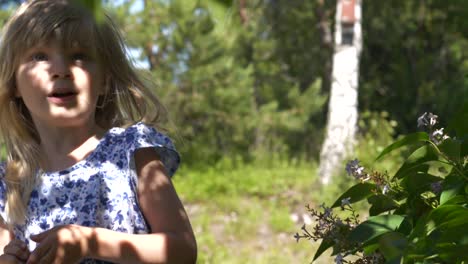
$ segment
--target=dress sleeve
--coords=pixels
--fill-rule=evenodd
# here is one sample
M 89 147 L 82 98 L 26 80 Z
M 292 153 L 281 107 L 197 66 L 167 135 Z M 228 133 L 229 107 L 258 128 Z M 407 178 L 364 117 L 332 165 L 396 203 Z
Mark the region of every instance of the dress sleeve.
M 128 128 L 127 129 L 125 137 L 127 142 L 128 150 L 129 160 L 133 160 L 133 155 L 136 150 L 141 148 L 154 147 L 166 169 L 168 176 L 172 177 L 176 171 L 180 163 L 180 157 L 174 146 L 171 139 L 167 136 L 159 132 L 155 129 L 145 124 L 140 122 Z
M 5 181 L 6 163 L 4 162 L 0 162 L 0 218 L 1 216 L 2 220 L 6 220 L 6 214 L 5 209 L 6 201 L 6 185 Z

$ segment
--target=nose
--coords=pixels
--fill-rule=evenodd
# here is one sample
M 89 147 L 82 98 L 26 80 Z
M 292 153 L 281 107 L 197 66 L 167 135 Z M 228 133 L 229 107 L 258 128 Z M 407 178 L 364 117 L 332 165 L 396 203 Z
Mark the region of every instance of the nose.
M 68 79 L 72 77 L 70 67 L 69 61 L 68 60 L 65 56 L 61 55 L 55 55 L 57 56 L 53 56 L 52 61 L 51 70 L 51 74 L 53 79 Z

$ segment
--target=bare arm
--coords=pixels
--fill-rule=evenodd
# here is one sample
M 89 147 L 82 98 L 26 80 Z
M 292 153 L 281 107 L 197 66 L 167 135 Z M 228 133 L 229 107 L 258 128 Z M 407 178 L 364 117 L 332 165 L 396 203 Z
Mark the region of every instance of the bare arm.
M 164 167 L 157 154 L 151 147 L 135 151 L 135 162 L 139 179 L 138 186 L 138 197 L 141 209 L 151 229 L 152 234 L 144 235 L 133 235 L 121 234 L 105 229 L 94 229 L 95 234 L 91 240 L 90 251 L 90 256 L 96 258 L 122 263 L 195 263 L 197 255 L 196 241 L 188 217 L 171 181 L 165 172 Z
M 31 254 L 27 263 L 73 263 L 84 257 L 106 260 L 116 263 L 196 263 L 197 251 L 196 241 L 187 215 L 170 179 L 166 174 L 164 167 L 157 154 L 151 147 L 135 151 L 135 161 L 138 177 L 138 198 L 140 207 L 151 230 L 151 234 L 126 234 L 102 228 L 93 228 L 74 225 L 59 226 L 32 237 L 39 245 Z
M 0 219 L 0 255 L 4 253 L 3 250 L 6 245 L 11 241 L 11 234 L 7 226 L 4 222 L 3 219 Z

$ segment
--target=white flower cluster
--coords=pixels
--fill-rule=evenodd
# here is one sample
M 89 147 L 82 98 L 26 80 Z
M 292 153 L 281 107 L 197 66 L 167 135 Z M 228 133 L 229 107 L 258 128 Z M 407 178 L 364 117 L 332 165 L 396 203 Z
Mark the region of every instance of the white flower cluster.
M 364 167 L 359 165 L 360 161 L 357 159 L 353 159 L 355 160 L 351 160 L 346 164 L 346 168 L 345 169 L 349 176 L 353 176 L 354 177 L 358 180 L 366 181 L 368 180 L 368 176 L 364 171 Z
M 428 131 L 430 140 L 436 144 L 437 145 L 450 137 L 444 133 L 444 128 L 435 129 L 435 126 L 438 122 L 437 117 L 438 119 L 438 116 L 431 113 L 429 113 L 425 112 L 424 114 L 420 116 L 417 120 L 418 127 L 422 127 L 427 129 Z

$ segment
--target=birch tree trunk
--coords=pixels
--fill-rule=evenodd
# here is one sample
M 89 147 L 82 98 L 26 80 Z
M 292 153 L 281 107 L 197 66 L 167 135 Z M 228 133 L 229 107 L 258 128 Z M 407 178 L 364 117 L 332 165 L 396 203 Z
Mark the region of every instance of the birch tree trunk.
M 361 20 L 361 0 L 337 0 L 337 4 L 335 24 L 335 41 L 333 61 L 332 80 L 325 140 L 322 146 L 320 155 L 319 176 L 322 184 L 326 185 L 330 183 L 333 175 L 340 171 L 344 166 L 343 162 L 346 157 L 353 149 L 354 139 L 357 126 L 358 113 L 357 109 L 358 103 L 358 87 L 359 65 L 360 52 L 362 47 Z M 355 8 L 352 10 L 354 17 L 349 21 L 342 21 L 348 17 L 342 12 L 350 12 L 349 7 L 351 2 Z

